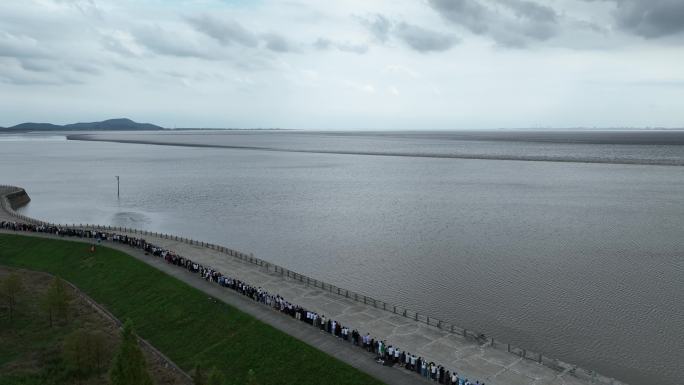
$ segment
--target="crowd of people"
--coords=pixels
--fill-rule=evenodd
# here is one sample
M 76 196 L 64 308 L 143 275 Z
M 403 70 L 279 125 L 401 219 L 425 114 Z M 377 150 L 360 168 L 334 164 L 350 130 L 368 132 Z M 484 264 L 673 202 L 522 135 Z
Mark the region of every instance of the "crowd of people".
M 383 340 L 374 338 L 367 332 L 364 336 L 357 330 L 341 324 L 336 320 L 289 302 L 279 295 L 270 293 L 260 287 L 255 287 L 238 279 L 225 275 L 214 269 L 200 264 L 166 249 L 147 242 L 143 239 L 126 235 L 87 229 L 66 228 L 50 225 L 37 225 L 15 222 L 1 221 L 0 229 L 27 232 L 43 233 L 61 236 L 91 239 L 98 243 L 108 241 L 143 250 L 145 254 L 153 256 L 197 274 L 203 279 L 234 291 L 255 301 L 270 307 L 295 319 L 308 324 L 324 333 L 328 333 L 345 342 L 350 343 L 372 353 L 379 364 L 390 366 L 396 365 L 425 378 L 446 385 L 486 385 L 478 381 L 474 383 L 455 371 L 406 351 Z

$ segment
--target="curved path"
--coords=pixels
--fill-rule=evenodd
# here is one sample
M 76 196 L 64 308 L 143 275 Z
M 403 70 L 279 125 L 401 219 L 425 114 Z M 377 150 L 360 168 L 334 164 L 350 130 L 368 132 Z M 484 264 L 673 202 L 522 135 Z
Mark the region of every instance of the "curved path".
M 550 385 L 625 384 L 561 363 L 543 365 L 535 361 L 493 346 L 489 342 L 480 343 L 473 339 L 432 326 L 335 294 L 229 256 L 224 253 L 205 247 L 152 235 L 143 235 L 148 242 L 167 249 L 255 286 L 259 286 L 274 294 L 279 294 L 289 301 L 338 321 L 364 334 L 368 333 L 406 351 L 443 365 L 450 370 L 456 370 L 461 376 L 491 385 Z M 326 333 L 319 332 L 307 324 L 293 319 L 217 285 L 198 279 L 196 275 L 124 245 L 108 243 L 107 246 L 127 253 L 263 321 L 389 384 L 411 384 L 428 382 L 416 374 L 397 367 L 385 367 L 378 364 L 361 349 L 340 341 Z M 0 210 L 0 220 L 17 220 L 4 204 Z M 115 231 L 119 234 L 141 237 L 139 233 Z M 0 188 L 0 200 L 10 190 Z M 35 234 L 39 236 L 52 237 L 48 235 Z

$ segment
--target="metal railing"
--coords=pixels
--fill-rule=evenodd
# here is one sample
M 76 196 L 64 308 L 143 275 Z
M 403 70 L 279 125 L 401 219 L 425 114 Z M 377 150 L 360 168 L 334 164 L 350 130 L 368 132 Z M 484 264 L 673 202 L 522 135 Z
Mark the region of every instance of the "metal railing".
M 48 225 L 76 229 L 93 229 L 103 231 L 115 231 L 143 236 L 149 236 L 181 242 L 189 245 L 208 248 L 235 258 L 245 263 L 250 263 L 265 269 L 268 273 L 277 274 L 286 279 L 299 282 L 304 285 L 316 287 L 330 293 L 414 320 L 453 334 L 485 346 L 510 353 L 527 360 L 533 361 L 559 372 L 566 372 L 591 383 L 617 385 L 625 385 L 623 382 L 601 375 L 594 371 L 578 367 L 544 355 L 540 352 L 536 352 L 499 341 L 487 336 L 483 333 L 459 327 L 449 322 L 413 311 L 402 306 L 389 303 L 364 294 L 345 289 L 304 275 L 245 253 L 219 245 L 174 235 L 124 227 L 96 225 L 92 224 L 74 224 L 68 225 L 48 223 L 16 213 L 5 197 L 11 193 L 0 195 L 0 205 L 9 214 L 28 223 L 39 225 Z M 13 193 L 25 193 L 23 189 L 13 186 L 6 186 L 0 185 L 0 189 L 4 188 L 17 189 Z

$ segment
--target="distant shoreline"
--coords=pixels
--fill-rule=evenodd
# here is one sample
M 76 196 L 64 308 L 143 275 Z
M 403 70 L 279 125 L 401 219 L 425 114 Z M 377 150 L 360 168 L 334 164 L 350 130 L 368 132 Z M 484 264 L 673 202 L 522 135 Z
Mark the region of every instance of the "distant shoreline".
M 684 166 L 684 160 L 661 160 L 619 159 L 597 159 L 541 156 L 489 155 L 457 154 L 434 154 L 399 152 L 365 151 L 323 150 L 294 149 L 270 147 L 191 143 L 176 143 L 150 140 L 128 139 L 97 138 L 85 134 L 67 135 L 67 140 L 105 142 L 133 144 L 141 144 L 162 146 L 208 148 L 278 152 L 323 154 L 344 155 L 371 156 L 404 157 L 446 159 L 462 159 L 485 160 L 512 161 L 554 162 L 571 163 L 610 164 L 638 165 L 679 166 Z

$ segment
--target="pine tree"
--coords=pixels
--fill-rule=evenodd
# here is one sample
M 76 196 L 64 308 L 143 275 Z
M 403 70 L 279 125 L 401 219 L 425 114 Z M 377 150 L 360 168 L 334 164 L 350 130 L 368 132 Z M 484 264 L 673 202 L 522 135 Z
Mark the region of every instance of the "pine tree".
M 110 380 L 110 385 L 153 385 L 152 381 L 146 368 L 146 363 L 142 352 L 138 345 L 138 341 L 134 332 L 132 322 L 128 319 L 124 325 L 122 333 L 122 339 L 119 350 L 114 358 L 109 374 Z
M 90 358 L 91 356 L 91 363 L 94 369 L 98 372 L 103 371 L 103 364 L 107 361 L 111 354 L 111 352 L 107 343 L 107 338 L 103 332 L 99 330 L 90 333 L 89 337 L 88 352 Z
M 93 372 L 98 373 L 102 371 L 103 364 L 110 354 L 107 344 L 107 340 L 103 332 L 98 330 L 90 331 L 83 329 L 78 329 L 66 336 L 62 348 L 63 359 L 69 369 L 77 376 L 88 374 Z
M 69 296 L 66 290 L 63 280 L 59 277 L 55 277 L 50 285 L 46 293 L 43 301 L 43 305 L 49 317 L 50 326 L 52 327 L 55 318 L 63 318 L 66 322 L 68 320 Z
M 62 348 L 62 355 L 65 363 L 79 385 L 81 380 L 89 370 L 88 345 L 88 333 L 82 329 L 78 329 L 66 336 Z
M 250 385 L 258 385 L 258 383 L 255 372 L 253 369 L 249 369 L 248 373 L 247 384 Z
M 9 316 L 10 321 L 12 321 L 15 310 L 16 310 L 17 298 L 23 289 L 22 281 L 20 276 L 14 273 L 8 275 L 4 280 L 0 281 L 0 294 L 6 302 L 8 306 Z
M 225 378 L 224 374 L 215 367 L 214 367 L 210 373 L 208 378 L 207 385 L 224 385 L 226 381 Z
M 200 364 L 196 364 L 193 373 L 192 377 L 193 381 L 193 385 L 206 385 L 206 380 L 203 372 L 202 372 Z

